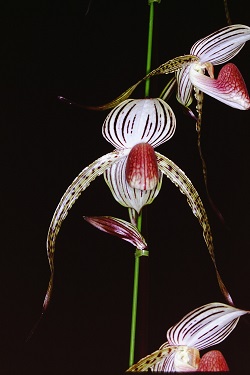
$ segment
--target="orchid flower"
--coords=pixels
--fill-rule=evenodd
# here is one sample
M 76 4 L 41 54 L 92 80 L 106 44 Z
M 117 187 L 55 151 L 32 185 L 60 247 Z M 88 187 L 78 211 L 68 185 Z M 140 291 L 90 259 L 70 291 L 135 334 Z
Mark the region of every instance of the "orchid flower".
M 96 107 L 82 106 L 85 108 L 97 110 L 103 110 L 112 108 L 128 98 L 140 83 L 147 79 L 156 75 L 175 73 L 175 77 L 172 78 L 159 97 L 166 100 L 175 87 L 177 82 L 177 99 L 189 112 L 197 120 L 196 125 L 198 136 L 198 149 L 202 163 L 204 179 L 207 192 L 210 203 L 217 213 L 222 218 L 209 195 L 207 185 L 207 174 L 206 165 L 201 151 L 200 138 L 201 119 L 203 99 L 203 92 L 230 106 L 238 109 L 245 110 L 250 109 L 250 98 L 243 78 L 237 67 L 231 63 L 225 65 L 221 70 L 216 80 L 214 77 L 214 65 L 225 63 L 232 59 L 243 47 L 246 41 L 250 40 L 250 27 L 239 24 L 227 26 L 197 41 L 192 47 L 189 55 L 180 56 L 172 59 L 161 65 L 149 73 L 145 77 L 129 88 L 117 98 L 109 103 Z M 194 89 L 197 102 L 196 109 L 198 113 L 198 118 L 194 115 L 189 106 L 192 102 L 192 95 Z M 61 97 L 60 99 L 69 102 L 67 99 Z M 208 75 L 204 75 L 207 70 Z
M 250 27 L 243 25 L 238 24 L 225 27 L 201 39 L 194 44 L 190 50 L 190 54 L 197 57 L 198 60 L 184 67 L 176 73 L 178 91 L 177 92 L 177 98 L 182 105 L 189 106 L 192 101 L 192 94 L 193 88 L 197 91 L 199 90 L 230 106 L 238 109 L 245 110 L 250 108 L 250 100 L 245 83 L 237 67 L 233 64 L 228 64 L 223 67 L 220 72 L 217 79 L 214 79 L 214 65 L 219 65 L 227 62 L 233 58 L 242 48 L 246 41 L 250 40 Z M 204 75 L 206 70 L 209 76 Z
M 116 200 L 123 205 L 139 213 L 143 206 L 152 202 L 160 191 L 163 175 L 167 176 L 179 189 L 181 193 L 185 195 L 193 213 L 197 218 L 202 228 L 205 241 L 213 263 L 220 288 L 227 301 L 232 305 L 232 300 L 225 286 L 222 281 L 216 266 L 213 241 L 210 227 L 205 209 L 198 193 L 183 171 L 169 159 L 155 151 L 154 148 L 173 137 L 176 125 L 174 113 L 166 102 L 159 99 L 129 99 L 121 103 L 109 113 L 104 122 L 102 130 L 104 137 L 114 146 L 115 150 L 101 157 L 82 170 L 65 192 L 54 213 L 49 229 L 47 239 L 47 251 L 51 273 L 49 284 L 45 298 L 43 308 L 46 309 L 51 296 L 54 273 L 54 262 L 55 242 L 61 226 L 73 204 L 96 177 L 105 174 L 105 178 Z
M 177 100 L 187 108 L 192 102 L 192 95 L 193 89 L 203 92 L 232 107 L 245 110 L 250 108 L 250 100 L 245 83 L 237 67 L 231 63 L 223 67 L 217 79 L 214 78 L 214 65 L 218 65 L 226 63 L 236 56 L 243 47 L 246 41 L 250 40 L 250 27 L 245 25 L 236 24 L 227 26 L 197 41 L 192 47 L 189 55 L 178 56 L 164 63 L 149 73 L 135 84 L 129 88 L 118 97 L 109 103 L 98 106 L 82 106 L 82 107 L 95 110 L 103 110 L 112 108 L 129 98 L 132 93 L 140 83 L 156 75 L 175 73 L 176 79 L 172 79 L 160 96 L 166 101 L 175 85 L 177 79 Z M 71 102 L 63 97 L 58 97 L 62 100 L 71 104 L 79 105 Z M 204 76 L 207 70 L 208 76 Z
M 235 328 L 239 320 L 240 316 L 250 313 L 250 311 L 243 310 L 224 304 L 214 302 L 200 307 L 190 312 L 178 323 L 170 328 L 167 332 L 167 341 L 157 350 L 151 354 L 143 358 L 137 363 L 130 367 L 126 372 L 132 372 L 147 371 L 150 369 L 154 372 L 190 372 L 195 371 L 199 368 L 200 356 L 199 351 L 222 342 Z

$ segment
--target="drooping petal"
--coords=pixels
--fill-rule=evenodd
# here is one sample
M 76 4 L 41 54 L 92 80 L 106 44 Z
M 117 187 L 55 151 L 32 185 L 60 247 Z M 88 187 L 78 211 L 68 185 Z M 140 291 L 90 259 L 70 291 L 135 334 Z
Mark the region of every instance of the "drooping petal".
M 167 340 L 170 345 L 185 345 L 196 348 L 200 350 L 212 346 L 221 342 L 231 333 L 237 324 L 241 316 L 249 313 L 248 311 L 237 309 L 237 308 L 220 303 L 211 303 L 200 307 L 187 314 L 182 320 L 167 331 Z
M 192 96 L 193 86 L 190 80 L 189 76 L 190 66 L 187 66 L 182 69 L 177 72 L 176 71 L 177 87 L 176 99 L 184 106 L 187 107 L 192 103 L 193 98 Z
M 211 350 L 203 355 L 201 358 L 197 372 L 201 372 L 228 372 L 229 368 L 225 359 L 221 352 L 217 350 Z
M 159 178 L 159 172 L 156 158 L 155 153 L 153 148 L 150 144 L 146 143 L 139 143 L 132 148 L 129 154 L 127 159 L 126 170 L 126 179 L 129 185 L 133 188 L 141 190 L 150 190 L 154 189 L 157 185 Z
M 91 224 L 100 230 L 105 232 L 119 237 L 120 238 L 133 244 L 137 249 L 144 250 L 148 247 L 144 238 L 135 226 L 128 222 L 124 220 L 109 216 L 91 216 L 93 217 L 84 216 L 84 219 Z
M 129 99 L 123 102 L 112 110 L 105 119 L 103 126 L 103 137 L 117 149 L 126 148 L 131 148 L 138 143 L 147 142 L 154 147 L 158 146 L 172 137 L 176 128 L 176 121 L 174 113 L 168 104 L 161 99 Z
M 117 106 L 130 97 L 135 89 L 137 88 L 139 84 L 148 79 L 156 75 L 167 74 L 175 72 L 183 67 L 192 63 L 199 60 L 199 58 L 195 56 L 191 55 L 183 55 L 172 59 L 167 61 L 167 62 L 162 64 L 157 68 L 150 72 L 135 84 L 129 88 L 119 96 L 110 102 L 103 105 L 95 106 L 79 105 L 62 97 L 59 98 L 62 100 L 68 102 L 68 104 L 73 104 L 89 110 L 97 110 L 99 111 L 104 110 L 111 109 Z
M 54 213 L 49 229 L 47 237 L 47 252 L 51 273 L 49 284 L 44 301 L 43 307 L 44 311 L 47 307 L 51 297 L 52 288 L 53 284 L 54 270 L 54 264 L 55 242 L 60 229 L 63 222 L 68 214 L 69 211 L 75 202 L 81 194 L 89 185 L 95 178 L 104 173 L 105 170 L 111 166 L 120 159 L 125 157 L 128 153 L 128 150 L 116 150 L 112 152 L 101 157 L 85 168 L 82 171 L 74 180 L 68 188 L 62 197 Z
M 231 59 L 241 50 L 244 45 L 246 41 L 250 40 L 250 27 L 244 25 L 238 24 L 230 25 L 212 33 L 196 42 L 192 47 L 190 51 L 191 54 L 199 57 L 201 63 L 210 62 L 215 65 L 225 63 Z
M 219 273 L 215 259 L 214 250 L 213 240 L 211 230 L 206 211 L 200 198 L 198 193 L 194 187 L 192 183 L 181 169 L 174 163 L 169 159 L 162 155 L 157 152 L 156 151 L 156 155 L 159 169 L 179 188 L 180 192 L 186 196 L 188 204 L 191 208 L 193 213 L 197 218 L 203 230 L 203 236 L 209 252 L 212 261 L 214 266 L 218 282 L 221 290 L 226 300 L 229 304 L 233 304 L 232 299 L 226 287 L 223 282 Z
M 128 183 L 126 179 L 126 170 L 127 158 L 125 158 L 114 164 L 104 173 L 104 177 L 106 182 L 110 189 L 114 197 L 121 205 L 125 207 L 132 208 L 139 214 L 142 208 L 142 207 L 148 204 L 151 204 L 158 194 L 161 188 L 162 182 L 162 174 L 163 173 L 159 172 L 159 179 L 155 188 L 151 190 L 141 190 L 132 188 Z
M 194 64 L 190 69 L 190 79 L 193 85 L 203 92 L 212 97 L 232 107 L 237 109 L 246 110 L 250 108 L 250 100 L 246 85 L 242 76 L 240 72 L 236 66 L 231 63 L 224 65 L 220 71 L 217 79 L 213 79 L 207 76 L 200 73 L 196 70 Z

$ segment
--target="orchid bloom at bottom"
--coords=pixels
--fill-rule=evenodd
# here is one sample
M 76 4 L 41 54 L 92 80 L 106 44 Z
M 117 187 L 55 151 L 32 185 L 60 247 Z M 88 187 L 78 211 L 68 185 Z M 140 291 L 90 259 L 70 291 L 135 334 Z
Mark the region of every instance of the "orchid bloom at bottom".
M 231 333 L 238 323 L 240 316 L 250 313 L 250 311 L 243 310 L 221 303 L 214 302 L 200 307 L 187 314 L 182 320 L 167 331 L 167 341 L 157 350 L 151 354 L 143 358 L 137 363 L 130 367 L 126 372 L 141 372 L 150 369 L 154 372 L 193 372 L 199 370 L 200 356 L 199 351 L 210 347 L 220 343 Z
M 169 180 L 177 186 L 181 193 L 185 195 L 193 213 L 197 218 L 203 230 L 203 236 L 213 263 L 220 288 L 227 301 L 232 305 L 232 299 L 220 277 L 215 261 L 213 240 L 206 212 L 198 193 L 192 183 L 178 166 L 165 156 L 155 151 L 154 148 L 171 138 L 175 131 L 176 123 L 173 111 L 165 101 L 157 99 L 129 99 L 116 106 L 108 115 L 103 125 L 103 136 L 114 146 L 115 150 L 101 157 L 82 170 L 70 185 L 62 197 L 55 211 L 51 221 L 47 237 L 47 251 L 51 273 L 48 289 L 44 300 L 43 309 L 46 309 L 50 300 L 53 284 L 55 243 L 62 224 L 74 203 L 95 178 L 103 174 L 116 200 L 123 205 L 138 213 L 144 205 L 151 203 L 160 191 L 163 175 L 167 176 Z

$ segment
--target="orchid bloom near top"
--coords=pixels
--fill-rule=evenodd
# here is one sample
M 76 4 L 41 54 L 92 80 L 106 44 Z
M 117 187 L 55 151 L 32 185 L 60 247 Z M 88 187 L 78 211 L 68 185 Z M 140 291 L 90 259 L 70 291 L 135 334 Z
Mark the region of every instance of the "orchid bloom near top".
M 232 300 L 220 277 L 215 261 L 212 235 L 206 212 L 198 193 L 183 171 L 169 159 L 153 149 L 171 138 L 175 132 L 176 122 L 173 111 L 165 101 L 157 99 L 129 99 L 116 106 L 108 115 L 103 125 L 103 136 L 114 146 L 115 150 L 101 157 L 82 170 L 65 192 L 54 213 L 49 229 L 47 239 L 47 250 L 51 274 L 50 280 L 43 306 L 45 311 L 50 300 L 53 282 L 55 242 L 62 224 L 72 206 L 81 194 L 96 177 L 105 173 L 105 179 L 115 198 L 119 202 L 134 212 L 130 215 L 132 219 L 135 212 L 139 213 L 143 206 L 152 202 L 160 191 L 163 173 L 173 182 L 186 197 L 193 213 L 197 218 L 203 230 L 203 235 L 213 263 L 221 290 L 227 301 L 231 304 Z M 119 229 L 119 223 L 113 223 L 113 229 Z M 124 230 L 124 222 L 122 225 Z
M 194 44 L 190 50 L 190 54 L 197 57 L 197 60 L 177 71 L 176 75 L 178 87 L 177 98 L 180 103 L 188 107 L 192 101 L 192 93 L 193 87 L 230 106 L 238 109 L 245 110 L 250 109 L 250 100 L 245 83 L 237 67 L 231 63 L 225 65 L 220 71 L 217 79 L 214 78 L 214 65 L 219 65 L 227 62 L 233 58 L 242 48 L 246 41 L 250 40 L 250 27 L 243 25 L 237 24 L 225 27 L 201 39 Z M 208 76 L 204 75 L 207 70 Z
M 199 92 L 202 92 L 232 107 L 243 110 L 250 109 L 250 98 L 243 78 L 237 67 L 234 64 L 230 63 L 222 67 L 217 79 L 214 78 L 214 65 L 218 65 L 226 63 L 239 53 L 246 41 L 250 40 L 250 27 L 245 25 L 236 24 L 227 26 L 197 41 L 192 47 L 189 55 L 178 56 L 164 63 L 149 73 L 135 84 L 129 88 L 118 97 L 109 103 L 99 106 L 94 107 L 88 106 L 82 106 L 85 108 L 97 110 L 111 109 L 129 97 L 140 83 L 151 77 L 158 75 L 175 73 L 176 79 L 173 77 L 161 94 L 160 97 L 166 100 L 172 91 L 177 79 L 177 100 L 187 108 L 192 102 L 192 92 L 194 88 L 196 92 L 196 100 Z M 67 99 L 61 97 L 60 99 L 70 103 Z M 207 70 L 208 76 L 205 74 Z
M 198 370 L 200 359 L 200 355 L 199 351 L 217 344 L 221 342 L 233 331 L 242 315 L 249 314 L 249 311 L 239 309 L 225 304 L 215 302 L 200 307 L 190 312 L 179 322 L 167 331 L 167 342 L 161 345 L 160 349 L 143 358 L 137 363 L 130 367 L 127 372 L 141 372 L 150 369 L 154 372 L 193 372 Z

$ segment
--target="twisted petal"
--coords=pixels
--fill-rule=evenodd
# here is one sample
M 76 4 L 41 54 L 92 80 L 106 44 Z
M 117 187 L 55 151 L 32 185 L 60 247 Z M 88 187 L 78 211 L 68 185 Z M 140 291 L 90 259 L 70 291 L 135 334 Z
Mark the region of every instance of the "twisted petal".
M 200 63 L 209 62 L 215 65 L 221 64 L 226 62 L 233 58 L 242 48 L 246 41 L 250 40 L 250 27 L 244 25 L 238 24 L 227 26 L 211 34 L 206 37 L 201 39 L 195 43 L 192 47 L 190 51 L 191 55 L 194 55 L 200 58 Z
M 214 250 L 213 240 L 210 226 L 208 220 L 207 214 L 198 193 L 194 187 L 192 183 L 181 169 L 174 163 L 169 159 L 162 155 L 157 152 L 156 151 L 156 155 L 159 169 L 179 188 L 180 192 L 185 195 L 194 215 L 196 216 L 203 230 L 203 236 L 213 263 L 220 288 L 225 298 L 229 303 L 229 304 L 233 304 L 232 299 L 224 284 L 218 271 L 215 259 Z
M 182 320 L 167 331 L 167 337 L 169 345 L 185 345 L 196 348 L 200 350 L 212 346 L 221 342 L 229 335 L 238 323 L 240 316 L 249 313 L 248 311 L 237 309 L 237 308 L 220 303 L 210 303 L 194 310 L 185 316 Z
M 227 63 L 220 71 L 217 79 L 214 79 L 200 73 L 195 69 L 195 65 L 190 68 L 190 79 L 193 85 L 199 89 L 203 92 L 216 99 L 232 107 L 237 109 L 246 110 L 250 108 L 250 100 L 246 85 L 242 76 L 237 67 L 231 63 Z
M 89 185 L 95 178 L 104 173 L 105 170 L 111 166 L 120 159 L 125 157 L 128 153 L 128 150 L 116 150 L 112 152 L 101 157 L 85 168 L 82 171 L 74 180 L 68 188 L 62 197 L 54 213 L 49 229 L 47 237 L 47 251 L 48 257 L 51 273 L 49 284 L 45 298 L 43 306 L 44 311 L 46 309 L 50 300 L 52 289 L 53 284 L 54 268 L 54 262 L 55 242 L 60 229 L 63 222 L 68 214 L 69 211 L 75 202 L 81 194 Z
M 118 97 L 110 102 L 103 105 L 96 106 L 92 106 L 80 105 L 80 107 L 87 109 L 94 110 L 105 110 L 113 108 L 120 104 L 131 96 L 133 92 L 137 87 L 141 83 L 151 77 L 156 75 L 167 74 L 172 73 L 180 69 L 184 66 L 192 63 L 199 60 L 199 58 L 195 56 L 191 55 L 186 55 L 182 56 L 179 56 L 168 61 L 152 71 L 145 76 L 135 84 L 129 88 Z M 70 104 L 79 105 L 62 97 L 58 97 L 62 100 Z
M 151 204 L 158 194 L 161 188 L 162 180 L 163 173 L 159 172 L 159 178 L 157 184 L 155 188 L 151 190 L 141 190 L 133 188 L 128 184 L 126 177 L 126 171 L 127 157 L 119 161 L 111 166 L 111 168 L 107 169 L 104 175 L 105 180 L 111 191 L 115 199 L 123 206 L 135 209 L 138 213 L 141 211 L 142 207 L 148 204 Z
M 174 113 L 168 104 L 161 99 L 129 99 L 123 102 L 114 108 L 105 119 L 102 130 L 104 138 L 112 144 L 116 149 L 131 148 L 138 143 L 145 142 L 149 143 L 153 147 L 158 146 L 172 137 L 176 128 L 176 121 Z
M 114 217 L 108 216 L 95 216 L 89 217 L 85 216 L 84 219 L 91 224 L 100 230 L 105 232 L 119 237 L 120 238 L 133 244 L 137 249 L 144 250 L 148 247 L 144 238 L 135 226 L 128 222 Z

